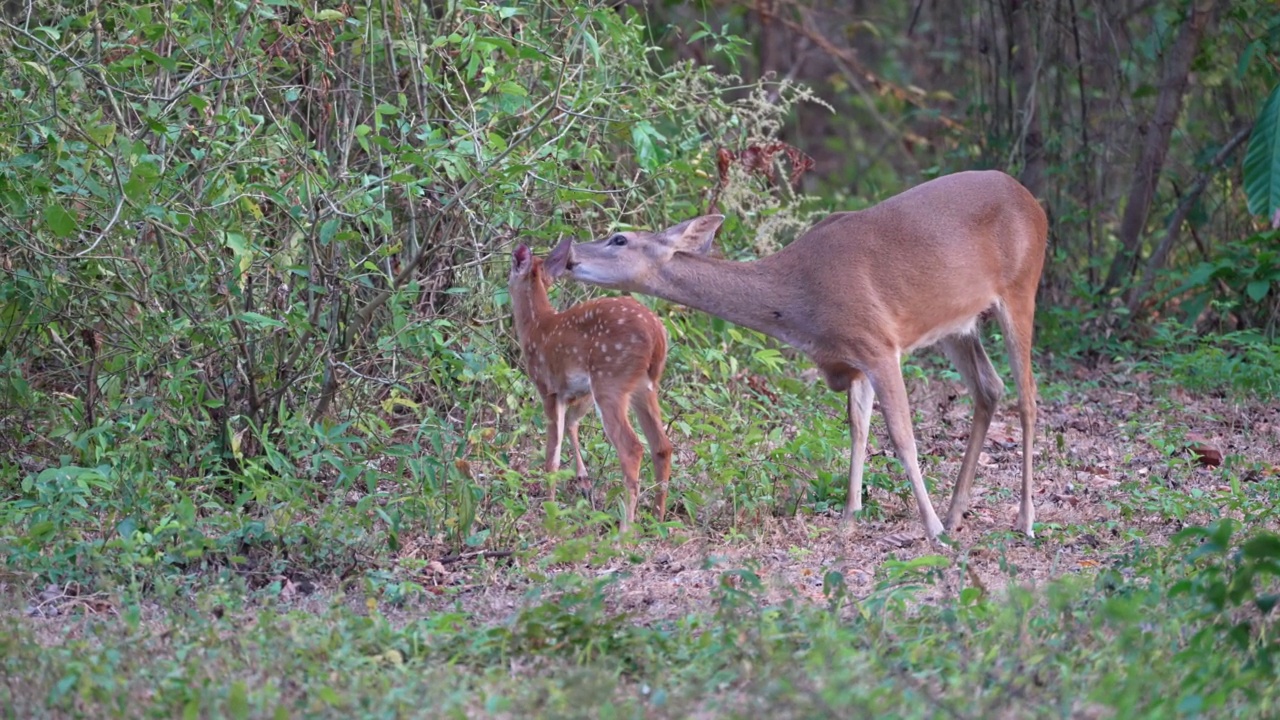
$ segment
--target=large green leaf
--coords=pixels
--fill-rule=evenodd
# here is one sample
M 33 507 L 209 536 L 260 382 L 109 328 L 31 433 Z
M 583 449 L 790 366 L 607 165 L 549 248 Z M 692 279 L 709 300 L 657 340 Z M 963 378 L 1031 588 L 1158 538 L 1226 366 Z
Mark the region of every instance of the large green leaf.
M 44 217 L 48 228 L 59 238 L 65 239 L 75 235 L 78 229 L 77 219 L 64 207 L 60 203 L 53 201 L 46 205 L 44 209 Z
M 1280 86 L 1276 87 L 1266 100 L 1253 128 L 1244 164 L 1244 184 L 1250 213 L 1272 219 L 1280 208 Z

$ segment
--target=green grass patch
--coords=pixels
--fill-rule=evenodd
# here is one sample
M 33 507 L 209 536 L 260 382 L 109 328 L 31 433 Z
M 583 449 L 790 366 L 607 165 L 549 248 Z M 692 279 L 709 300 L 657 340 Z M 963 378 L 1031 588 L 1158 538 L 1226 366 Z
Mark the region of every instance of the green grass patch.
M 748 571 L 727 571 L 710 609 L 694 609 L 680 620 L 644 625 L 610 608 L 610 579 L 590 579 L 568 572 L 530 597 L 504 620 L 486 623 L 460 612 L 433 612 L 422 618 L 384 617 L 374 602 L 365 606 L 336 597 L 321 609 L 289 609 L 262 598 L 244 602 L 233 588 L 208 589 L 189 602 L 174 602 L 159 612 L 129 605 L 120 616 L 43 625 L 6 614 L 0 648 L 5 678 L 0 697 L 16 718 L 61 714 L 98 717 L 414 717 L 686 717 L 700 712 L 723 717 L 827 715 L 836 712 L 897 717 L 1266 717 L 1278 708 L 1275 591 L 1280 570 L 1280 538 L 1266 533 L 1243 537 L 1233 522 L 1185 532 L 1168 548 L 1142 548 L 1107 558 L 1108 568 L 1094 576 L 1067 575 L 1035 589 L 1017 584 L 992 589 L 962 582 L 944 603 L 920 603 L 919 593 L 964 576 L 963 560 L 932 556 L 885 564 L 873 592 L 854 599 L 834 572 L 825 579 L 827 606 L 762 600 L 760 579 Z

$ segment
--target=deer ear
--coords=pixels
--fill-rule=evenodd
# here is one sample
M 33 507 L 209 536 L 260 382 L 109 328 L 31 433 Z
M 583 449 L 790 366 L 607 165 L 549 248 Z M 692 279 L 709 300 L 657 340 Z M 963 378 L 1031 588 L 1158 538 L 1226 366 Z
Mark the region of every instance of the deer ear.
M 672 246 L 675 251 L 701 255 L 705 255 L 711 248 L 713 243 L 715 234 L 725 219 L 723 215 L 714 214 L 697 217 L 683 222 L 665 230 L 662 234 L 665 240 Z
M 546 258 L 544 262 L 544 269 L 550 278 L 555 279 L 563 275 L 567 270 L 572 257 L 572 239 L 567 237 L 558 244 Z
M 526 244 L 521 243 L 513 250 L 512 257 L 513 267 L 520 267 L 527 263 L 531 258 L 531 253 L 529 248 Z

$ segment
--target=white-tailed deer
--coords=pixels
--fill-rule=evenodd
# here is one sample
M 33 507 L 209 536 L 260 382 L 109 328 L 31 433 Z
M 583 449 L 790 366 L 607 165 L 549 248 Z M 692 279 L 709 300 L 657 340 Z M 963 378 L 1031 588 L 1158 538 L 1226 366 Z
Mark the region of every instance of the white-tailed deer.
M 581 455 L 577 425 L 594 400 L 608 439 L 619 453 L 627 499 L 621 526 L 625 532 L 635 520 L 643 448 L 628 419 L 628 407 L 635 410 L 649 446 L 657 488 L 656 512 L 660 520 L 664 518 L 673 449 L 663 429 L 657 393 L 667 354 L 667 333 L 660 319 L 632 297 L 609 297 L 578 304 L 561 313 L 554 312 L 546 291 L 555 279 L 523 243 L 513 251 L 509 285 L 515 327 L 528 373 L 543 400 L 547 426 L 545 469 L 550 472 L 558 471 L 564 431 L 569 435 L 579 481 L 585 481 L 587 471 Z
M 873 393 L 879 399 L 893 447 L 906 472 L 928 537 L 934 540 L 944 529 L 931 504 L 918 464 L 907 393 L 899 364 L 903 353 L 940 341 L 962 376 L 975 404 L 970 436 L 944 527 L 956 528 L 967 509 L 979 454 L 1004 386 L 981 345 L 976 324 L 982 314 L 993 308 L 1003 329 L 1011 367 L 1017 385 L 1023 438 L 1021 500 L 1016 529 L 1033 536 L 1032 467 L 1036 410 L 1031 355 L 1035 298 L 1046 251 L 1047 217 L 1037 200 L 1015 179 L 999 171 L 969 171 L 936 178 L 862 211 L 833 213 L 776 253 L 752 262 L 735 262 L 706 256 L 724 216 L 707 214 L 658 232 L 624 232 L 580 245 L 563 240 L 547 259 L 548 268 L 587 283 L 656 296 L 695 308 L 779 339 L 808 354 L 835 391 L 847 391 L 852 448 L 845 522 L 862 506 L 862 479 Z

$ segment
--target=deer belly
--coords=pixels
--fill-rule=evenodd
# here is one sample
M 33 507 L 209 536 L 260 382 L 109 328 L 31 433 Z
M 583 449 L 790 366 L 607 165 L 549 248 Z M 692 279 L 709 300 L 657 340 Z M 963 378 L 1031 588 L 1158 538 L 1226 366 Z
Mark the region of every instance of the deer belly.
M 905 354 L 914 350 L 931 346 L 946 337 L 957 335 L 973 335 L 976 331 L 979 314 L 958 319 L 952 322 L 935 327 L 924 333 L 907 347 L 901 349 Z
M 567 402 L 592 394 L 591 375 L 584 371 L 564 373 L 562 387 L 558 389 L 558 394 L 564 397 Z

